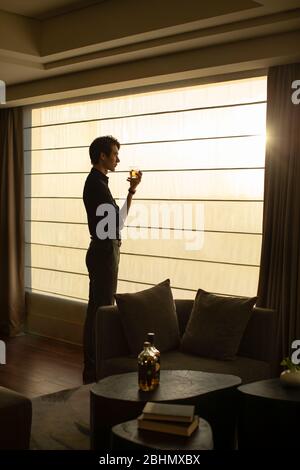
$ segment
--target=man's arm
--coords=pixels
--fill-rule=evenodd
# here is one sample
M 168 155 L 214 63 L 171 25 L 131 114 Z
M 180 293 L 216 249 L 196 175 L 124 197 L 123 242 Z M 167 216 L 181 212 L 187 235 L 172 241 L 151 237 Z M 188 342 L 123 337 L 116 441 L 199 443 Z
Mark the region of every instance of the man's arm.
M 127 181 L 130 182 L 130 186 L 128 190 L 128 194 L 125 202 L 120 211 L 120 229 L 121 231 L 124 226 L 124 224 L 130 208 L 133 196 L 135 194 L 137 186 L 141 182 L 142 176 L 142 172 L 140 171 L 139 170 L 137 178 L 130 178 L 132 177 L 127 178 Z

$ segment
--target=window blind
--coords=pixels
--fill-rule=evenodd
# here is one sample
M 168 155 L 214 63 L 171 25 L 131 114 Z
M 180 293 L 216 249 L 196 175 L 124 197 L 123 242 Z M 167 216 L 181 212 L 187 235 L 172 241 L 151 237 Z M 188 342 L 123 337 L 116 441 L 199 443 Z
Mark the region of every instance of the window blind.
M 120 163 L 116 172 L 108 175 L 111 192 L 121 205 L 127 193 L 128 184 L 126 180 L 131 164 L 143 170 L 143 179 L 135 196 L 124 230 L 118 284 L 118 292 L 134 292 L 151 286 L 170 277 L 174 298 L 193 298 L 198 288 L 221 294 L 251 296 L 256 294 L 260 259 L 262 222 L 265 142 L 266 94 L 266 77 L 255 78 L 99 99 L 45 106 L 28 107 L 24 109 L 25 175 L 25 267 L 26 289 L 85 300 L 88 296 L 88 277 L 84 259 L 90 238 L 82 199 L 83 184 L 90 169 L 88 147 L 96 136 L 111 134 L 121 142 Z

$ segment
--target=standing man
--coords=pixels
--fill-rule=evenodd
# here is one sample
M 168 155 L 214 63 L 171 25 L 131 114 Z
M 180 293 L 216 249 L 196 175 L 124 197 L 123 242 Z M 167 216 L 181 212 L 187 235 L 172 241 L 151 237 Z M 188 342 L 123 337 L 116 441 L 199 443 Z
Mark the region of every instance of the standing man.
M 89 274 L 89 298 L 83 336 L 84 363 L 83 382 L 90 383 L 96 380 L 95 335 L 95 315 L 98 307 L 105 305 L 113 305 L 116 291 L 121 240 L 120 231 L 130 207 L 133 195 L 142 177 L 142 173 L 138 171 L 137 178 L 127 178 L 130 184 L 126 201 L 122 209 L 120 210 L 109 189 L 108 184 L 109 179 L 107 175 L 108 171 L 114 172 L 117 165 L 120 161 L 118 155 L 121 144 L 111 136 L 104 136 L 94 139 L 89 148 L 89 152 L 92 168 L 86 180 L 83 193 L 83 200 L 87 214 L 88 224 L 91 240 L 86 257 L 86 263 Z

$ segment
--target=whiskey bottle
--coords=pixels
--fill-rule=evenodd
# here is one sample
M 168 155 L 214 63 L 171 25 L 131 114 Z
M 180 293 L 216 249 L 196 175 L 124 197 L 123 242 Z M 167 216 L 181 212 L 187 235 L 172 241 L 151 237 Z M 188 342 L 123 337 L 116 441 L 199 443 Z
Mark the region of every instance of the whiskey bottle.
M 157 358 L 156 369 L 155 373 L 154 382 L 156 385 L 157 386 L 159 384 L 160 380 L 160 370 L 161 366 L 160 361 L 160 351 L 155 347 L 154 343 L 155 333 L 148 333 L 147 336 L 147 341 L 150 343 L 151 347 L 152 350 Z
M 156 371 L 157 358 L 153 351 L 149 342 L 145 341 L 144 343 L 144 347 L 143 351 L 139 354 L 138 359 L 138 381 L 140 390 L 145 391 L 150 391 L 155 389 L 156 387 L 155 377 Z

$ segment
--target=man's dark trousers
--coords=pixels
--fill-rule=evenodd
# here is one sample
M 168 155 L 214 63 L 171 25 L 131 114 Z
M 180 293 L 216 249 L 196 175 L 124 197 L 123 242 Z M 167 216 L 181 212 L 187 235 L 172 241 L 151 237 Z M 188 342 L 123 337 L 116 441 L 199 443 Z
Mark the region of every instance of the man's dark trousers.
M 83 342 L 84 356 L 84 364 L 83 379 L 84 383 L 89 383 L 96 380 L 96 341 L 95 320 L 97 308 L 101 306 L 114 304 L 114 295 L 116 292 L 119 260 L 120 254 L 120 240 L 92 240 L 86 255 L 86 264 L 89 274 L 90 283 L 89 284 L 89 299 L 84 328 Z

